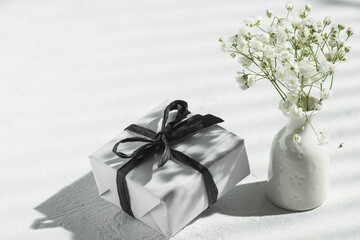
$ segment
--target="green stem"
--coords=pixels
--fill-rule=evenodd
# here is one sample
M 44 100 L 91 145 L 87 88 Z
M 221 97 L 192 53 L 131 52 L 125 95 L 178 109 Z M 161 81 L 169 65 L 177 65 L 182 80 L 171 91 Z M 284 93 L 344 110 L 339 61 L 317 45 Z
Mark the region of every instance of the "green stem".
M 270 81 L 281 97 L 285 102 L 285 98 L 278 89 L 272 80 L 270 80 Z
M 331 90 L 332 88 L 334 76 L 334 73 L 332 73 L 331 81 L 330 88 Z

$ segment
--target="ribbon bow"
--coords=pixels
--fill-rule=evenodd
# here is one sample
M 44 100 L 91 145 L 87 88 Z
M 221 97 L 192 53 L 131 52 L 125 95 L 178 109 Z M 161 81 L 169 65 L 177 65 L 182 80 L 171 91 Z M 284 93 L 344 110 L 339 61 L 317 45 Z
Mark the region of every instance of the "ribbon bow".
M 115 144 L 112 150 L 113 153 L 122 158 L 132 158 L 117 171 L 117 186 L 121 206 L 124 211 L 133 216 L 130 203 L 130 199 L 125 178 L 128 172 L 141 163 L 151 154 L 158 150 L 163 150 L 163 154 L 158 164 L 159 169 L 170 159 L 175 159 L 182 163 L 191 167 L 198 171 L 203 175 L 207 192 L 209 203 L 209 205 L 216 203 L 218 191 L 210 172 L 206 167 L 188 156 L 170 147 L 170 142 L 190 135 L 201 130 L 209 127 L 217 123 L 223 122 L 223 120 L 215 116 L 208 114 L 203 116 L 198 114 L 186 119 L 187 115 L 189 114 L 187 102 L 180 100 L 176 100 L 168 105 L 164 111 L 163 119 L 160 131 L 156 133 L 149 129 L 133 124 L 129 126 L 125 129 L 141 136 L 132 137 L 121 140 Z M 147 143 L 133 151 L 131 154 L 127 154 L 117 151 L 119 144 L 128 142 L 143 142 Z M 175 120 L 168 122 L 169 113 L 173 110 L 177 110 Z

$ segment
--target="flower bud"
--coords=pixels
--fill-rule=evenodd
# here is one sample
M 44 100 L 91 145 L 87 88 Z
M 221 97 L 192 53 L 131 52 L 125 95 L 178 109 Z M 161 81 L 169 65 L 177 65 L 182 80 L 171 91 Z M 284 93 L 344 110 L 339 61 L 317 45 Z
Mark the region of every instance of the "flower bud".
M 318 21 L 317 24 L 318 29 L 319 28 L 323 27 L 323 22 L 322 21 Z
M 354 33 L 352 28 L 350 27 L 349 26 L 346 30 L 346 33 L 348 37 L 352 36 Z
M 295 133 L 293 133 L 293 141 L 296 145 L 297 144 L 301 142 L 301 136 L 299 134 Z
M 248 75 L 243 72 L 237 72 L 237 76 L 235 77 L 236 81 L 239 85 L 239 87 L 243 90 L 245 90 L 249 88 L 248 84 L 247 86 Z
M 256 16 L 255 20 L 256 22 L 255 21 L 255 26 L 260 26 L 262 21 L 262 17 L 260 16 Z
M 330 51 L 324 54 L 324 55 L 327 61 L 332 62 L 335 56 L 335 52 L 334 51 Z
M 222 41 L 220 45 L 221 50 L 225 52 L 229 51 L 231 47 L 231 46 L 228 42 L 224 41 Z
M 338 33 L 338 29 L 337 26 L 333 25 L 331 27 L 331 33 L 333 34 L 337 34 Z M 336 36 L 335 35 L 335 37 L 336 37 Z
M 344 46 L 344 41 L 343 41 L 339 39 L 337 39 L 336 42 L 337 47 L 340 48 Z
M 338 60 L 343 61 L 347 61 L 347 59 L 345 51 L 342 49 L 340 51 L 339 49 L 338 56 Z
M 294 6 L 292 2 L 288 2 L 285 6 L 285 7 L 288 11 L 292 11 L 292 10 Z
M 326 26 L 331 24 L 331 17 L 327 16 L 323 21 L 324 25 Z
M 272 11 L 268 9 L 267 11 L 266 9 L 266 14 L 270 19 L 273 15 L 273 12 Z
M 345 29 L 345 26 L 342 24 L 338 24 L 338 28 L 340 32 L 341 31 Z
M 299 14 L 299 16 L 301 19 L 305 19 L 308 15 L 308 12 L 305 10 L 303 11 Z

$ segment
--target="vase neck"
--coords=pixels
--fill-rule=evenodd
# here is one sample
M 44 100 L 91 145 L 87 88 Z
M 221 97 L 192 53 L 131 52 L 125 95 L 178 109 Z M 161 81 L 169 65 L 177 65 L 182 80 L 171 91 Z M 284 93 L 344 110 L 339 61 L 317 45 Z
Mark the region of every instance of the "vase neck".
M 287 127 L 293 130 L 300 128 L 302 128 L 304 126 L 305 128 L 309 125 L 307 121 L 305 124 L 306 119 L 305 115 L 304 117 L 298 118 L 289 118 L 287 125 Z M 313 112 L 312 114 L 308 113 L 309 120 L 310 119 L 314 118 L 312 117 L 318 112 Z
M 287 127 L 293 130 L 296 129 L 301 128 L 301 127 L 305 125 L 303 124 L 307 125 L 307 123 L 305 124 L 305 122 L 306 118 L 304 117 L 300 118 L 289 118 L 287 125 Z

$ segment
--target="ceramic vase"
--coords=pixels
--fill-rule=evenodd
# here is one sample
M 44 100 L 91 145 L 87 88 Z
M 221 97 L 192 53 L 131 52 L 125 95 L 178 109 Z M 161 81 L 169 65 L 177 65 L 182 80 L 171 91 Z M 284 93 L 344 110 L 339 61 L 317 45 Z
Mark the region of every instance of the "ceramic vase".
M 323 203 L 327 196 L 329 185 L 329 158 L 327 146 L 318 143 L 316 134 L 308 123 L 305 124 L 305 118 L 296 119 L 292 118 L 276 135 L 273 141 L 270 156 L 270 160 L 268 172 L 268 181 L 267 192 L 268 198 L 276 205 L 287 210 L 302 211 L 312 209 L 317 207 Z M 301 137 L 301 142 L 295 143 L 293 139 L 293 133 L 298 133 Z M 315 111 L 312 115 L 313 117 L 316 113 Z

